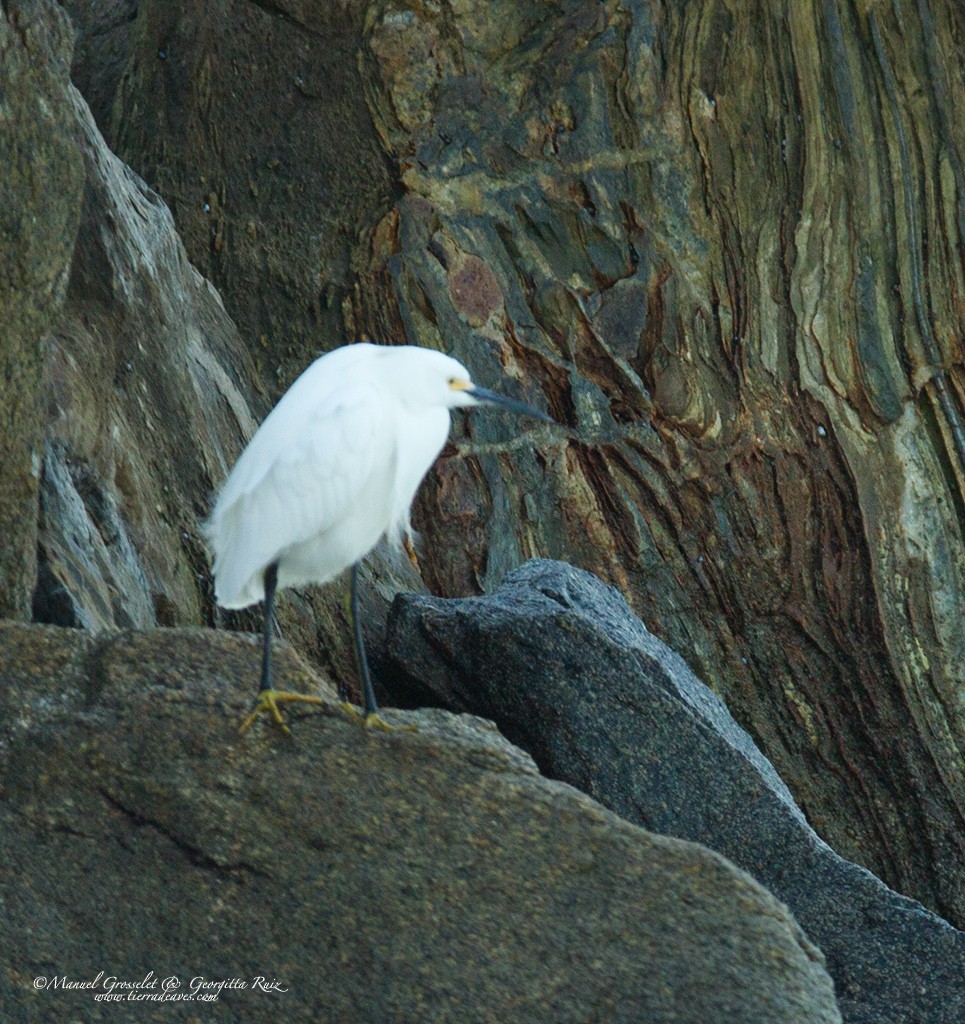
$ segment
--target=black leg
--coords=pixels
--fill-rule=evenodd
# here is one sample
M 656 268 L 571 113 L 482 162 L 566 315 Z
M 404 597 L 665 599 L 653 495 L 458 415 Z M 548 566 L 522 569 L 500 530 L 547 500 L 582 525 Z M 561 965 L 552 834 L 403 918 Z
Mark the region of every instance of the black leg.
M 361 677 L 366 715 L 377 714 L 378 710 L 366 655 L 361 624 L 358 593 L 359 575 L 359 568 L 357 563 L 352 567 L 351 586 L 351 615 L 359 669 L 359 673 Z
M 272 682 L 271 653 L 274 599 L 278 580 L 278 562 L 273 562 L 264 571 L 264 620 L 261 683 L 259 694 L 252 709 L 242 722 L 239 732 L 245 733 L 261 712 L 267 710 L 277 725 L 287 734 L 290 730 L 283 720 L 279 707 L 280 703 L 300 702 L 319 705 L 326 702 L 323 698 L 291 692 L 278 692 L 273 689 Z
M 273 562 L 266 569 L 264 575 L 264 623 L 261 680 L 260 693 L 271 689 L 271 640 L 273 620 L 273 605 L 277 582 L 278 562 Z

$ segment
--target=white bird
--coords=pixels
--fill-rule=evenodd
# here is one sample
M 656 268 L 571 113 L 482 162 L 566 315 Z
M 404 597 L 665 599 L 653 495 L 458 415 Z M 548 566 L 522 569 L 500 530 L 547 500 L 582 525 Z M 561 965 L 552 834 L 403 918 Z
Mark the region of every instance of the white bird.
M 229 474 L 204 529 L 213 557 L 216 601 L 225 608 L 238 609 L 265 600 L 261 687 L 254 709 L 241 725 L 244 732 L 261 710 L 268 710 L 280 726 L 287 731 L 277 705 L 282 701 L 322 702 L 318 699 L 271 688 L 271 622 L 275 589 L 325 583 L 352 566 L 351 611 L 365 703 L 364 724 L 386 727 L 378 712 L 362 641 L 358 604 L 358 564 L 384 535 L 393 546 L 405 545 L 412 558 L 410 510 L 417 489 L 445 443 L 450 428 L 450 409 L 493 403 L 551 422 L 548 416 L 524 404 L 474 385 L 464 365 L 437 351 L 411 346 L 381 346 L 361 342 L 337 349 L 316 360 L 297 379 L 261 425 Z

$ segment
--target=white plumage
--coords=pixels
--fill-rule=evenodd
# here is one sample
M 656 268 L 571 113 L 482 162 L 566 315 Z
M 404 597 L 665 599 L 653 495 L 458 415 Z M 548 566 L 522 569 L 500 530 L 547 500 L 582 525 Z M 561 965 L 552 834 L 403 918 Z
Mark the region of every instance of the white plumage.
M 212 552 L 217 603 L 227 608 L 242 608 L 266 598 L 266 622 L 262 690 L 270 691 L 270 606 L 276 580 L 270 580 L 266 595 L 266 574 L 276 571 L 278 588 L 323 583 L 359 562 L 385 534 L 391 543 L 399 544 L 410 530 L 409 515 L 416 490 L 442 448 L 450 429 L 450 409 L 494 402 L 542 419 L 549 418 L 530 407 L 473 385 L 465 366 L 440 352 L 411 346 L 380 346 L 362 343 L 340 348 L 318 359 L 299 377 L 262 424 L 234 466 L 203 529 Z M 363 676 L 366 672 L 360 636 L 357 632 Z M 374 714 L 374 699 L 367 694 L 367 710 Z M 280 717 L 268 698 L 267 702 L 279 722 Z
M 279 588 L 327 582 L 366 555 L 385 533 L 396 544 L 409 527 L 409 511 L 418 486 L 444 444 L 450 427 L 449 407 L 476 404 L 466 390 L 453 390 L 450 380 L 469 385 L 469 374 L 460 363 L 440 353 L 410 346 L 385 347 L 357 344 L 335 350 L 315 361 L 295 382 L 255 434 L 226 481 L 205 530 L 213 556 L 217 602 L 225 608 L 243 608 L 264 598 L 264 569 L 277 560 Z

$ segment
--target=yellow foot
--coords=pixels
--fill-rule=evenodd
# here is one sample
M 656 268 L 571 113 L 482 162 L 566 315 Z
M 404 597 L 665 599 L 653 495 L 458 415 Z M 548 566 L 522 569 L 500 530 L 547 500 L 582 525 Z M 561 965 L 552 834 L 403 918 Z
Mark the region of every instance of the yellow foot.
M 356 707 L 347 701 L 343 701 L 340 705 L 347 715 L 365 728 L 373 728 L 385 731 L 401 731 L 418 732 L 416 724 L 396 725 L 389 724 L 376 712 L 365 714 L 361 713 Z
M 322 698 L 310 696 L 288 691 L 264 690 L 259 693 L 253 708 L 245 718 L 238 731 L 243 734 L 249 729 L 259 714 L 265 711 L 269 712 L 277 724 L 286 734 L 291 732 L 283 720 L 278 704 L 283 703 L 302 702 L 312 704 L 322 704 L 326 703 Z

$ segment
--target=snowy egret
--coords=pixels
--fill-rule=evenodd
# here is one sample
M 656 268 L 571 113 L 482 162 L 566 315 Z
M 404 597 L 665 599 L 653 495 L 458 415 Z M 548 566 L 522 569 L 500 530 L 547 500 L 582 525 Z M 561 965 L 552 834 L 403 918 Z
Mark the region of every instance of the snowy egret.
M 553 423 L 549 417 L 528 405 L 476 386 L 463 364 L 439 352 L 414 346 L 381 346 L 361 342 L 334 350 L 313 362 L 287 391 L 251 439 L 226 480 L 204 530 L 213 555 L 216 601 L 225 608 L 240 609 L 264 599 L 264 625 L 260 689 L 254 708 L 241 725 L 243 732 L 264 709 L 287 731 L 277 704 L 294 701 L 320 704 L 322 699 L 273 689 L 271 679 L 271 627 L 275 589 L 328 582 L 351 566 L 351 617 L 365 704 L 364 724 L 387 727 L 379 716 L 363 644 L 358 605 L 358 564 L 384 535 L 394 547 L 404 545 L 412 558 L 410 510 L 417 489 L 445 443 L 450 427 L 450 409 L 493 403 Z

